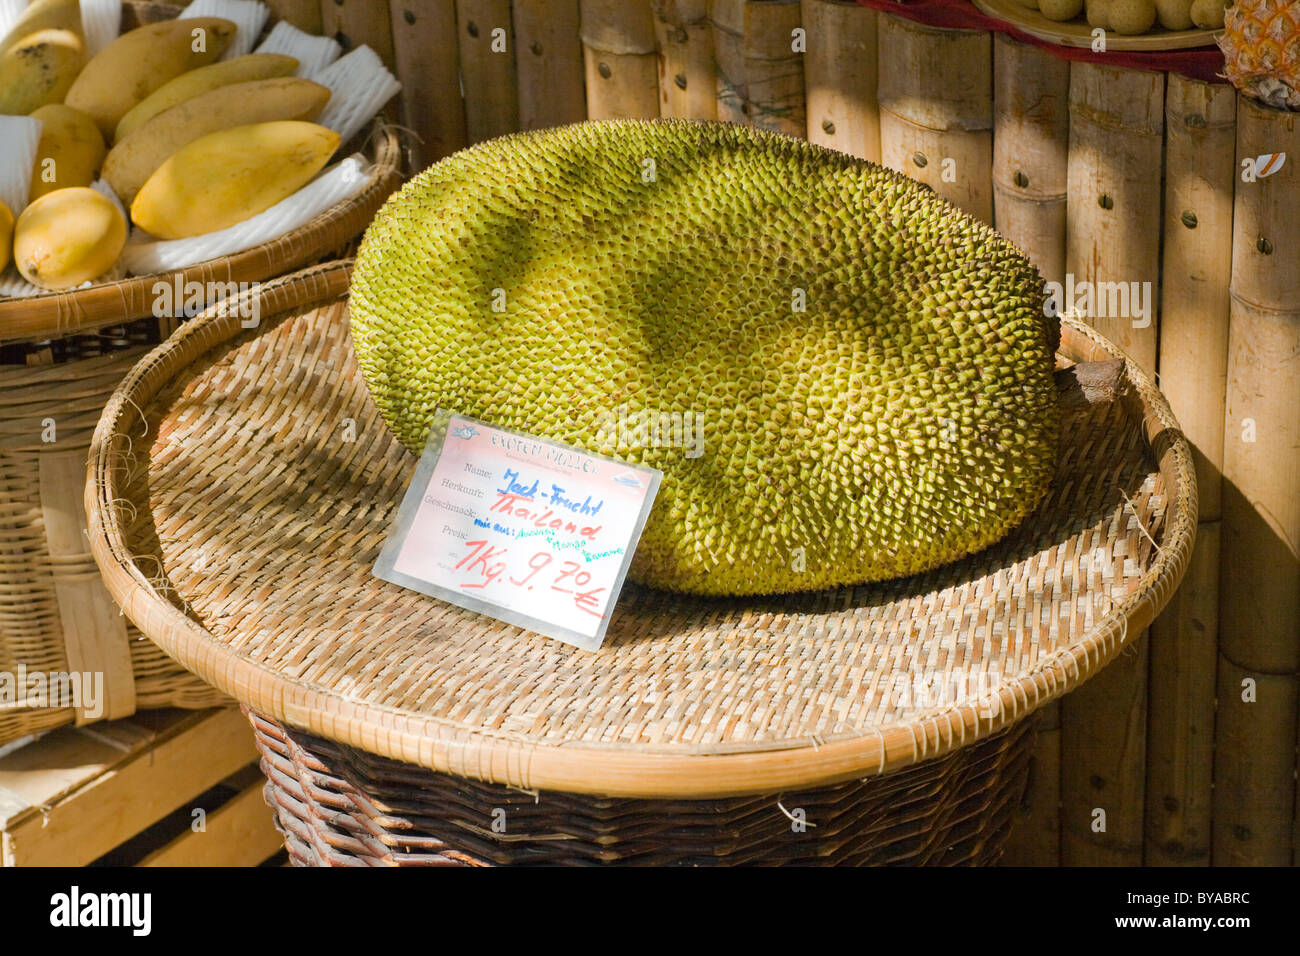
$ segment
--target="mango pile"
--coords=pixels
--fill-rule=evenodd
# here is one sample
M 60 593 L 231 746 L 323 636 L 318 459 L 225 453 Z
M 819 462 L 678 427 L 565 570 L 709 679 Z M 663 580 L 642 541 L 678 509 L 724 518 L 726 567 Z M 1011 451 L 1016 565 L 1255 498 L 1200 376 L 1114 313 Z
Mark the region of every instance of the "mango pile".
M 229 19 L 198 16 L 149 24 L 122 34 L 93 56 L 87 58 L 79 0 L 33 0 L 0 44 L 0 118 L 29 117 L 40 121 L 38 143 L 24 207 L 11 209 L 0 201 L 0 270 L 12 260 L 25 280 L 47 291 L 73 288 L 110 270 L 123 250 L 131 224 L 158 239 L 182 239 L 206 234 L 238 224 L 282 201 L 316 177 L 339 147 L 340 134 L 315 122 L 332 98 L 329 87 L 296 75 L 298 59 L 277 53 L 252 53 L 223 60 L 240 28 Z M 28 155 L 0 158 L 0 162 L 27 164 Z

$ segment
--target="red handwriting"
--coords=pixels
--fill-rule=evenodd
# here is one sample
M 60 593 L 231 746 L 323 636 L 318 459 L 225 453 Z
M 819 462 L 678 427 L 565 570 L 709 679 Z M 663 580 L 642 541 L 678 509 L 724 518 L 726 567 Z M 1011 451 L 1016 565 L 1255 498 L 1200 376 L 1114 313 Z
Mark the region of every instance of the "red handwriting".
M 533 499 L 527 496 L 504 492 L 498 492 L 498 498 L 488 510 L 492 512 L 501 513 L 532 522 L 533 527 L 576 534 L 593 541 L 603 526 L 579 526 L 574 522 L 555 515 L 552 509 L 537 510 L 519 506 L 520 501 L 533 505 Z
M 498 578 L 505 569 L 505 561 L 499 561 L 489 566 L 489 561 L 506 553 L 507 548 L 492 549 L 486 540 L 467 542 L 474 550 L 456 565 L 456 569 L 462 569 L 471 572 L 481 565 L 484 577 L 481 582 L 463 584 L 462 587 L 484 587 Z
M 549 551 L 537 551 L 527 561 L 528 572 L 521 577 L 506 576 L 508 547 L 493 548 L 486 539 L 465 542 L 470 551 L 454 568 L 473 576 L 472 580 L 461 582 L 461 588 L 483 588 L 500 580 L 519 588 L 531 589 L 533 579 L 556 559 Z M 593 578 L 578 562 L 565 560 L 561 564 L 561 571 L 550 583 L 550 590 L 572 596 L 575 608 L 598 618 L 603 617 L 599 609 L 599 597 L 607 588 L 599 587 L 583 590 Z

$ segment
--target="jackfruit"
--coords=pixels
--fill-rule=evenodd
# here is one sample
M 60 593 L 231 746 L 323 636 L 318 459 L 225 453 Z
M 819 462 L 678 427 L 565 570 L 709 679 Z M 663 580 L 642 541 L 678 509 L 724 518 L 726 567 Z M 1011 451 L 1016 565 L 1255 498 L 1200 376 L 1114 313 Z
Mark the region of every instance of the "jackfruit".
M 358 362 L 380 414 L 408 450 L 421 451 L 437 407 L 659 469 L 664 476 L 629 573 L 648 586 L 709 595 L 745 595 L 822 589 L 914 574 L 952 561 L 996 542 L 1032 511 L 1052 482 L 1059 426 L 1052 358 L 1057 329 L 1038 272 L 1010 242 L 900 173 L 810 144 L 748 127 L 680 121 L 606 121 L 507 136 L 458 152 L 424 171 L 385 204 L 363 238 L 351 284 L 350 321 Z

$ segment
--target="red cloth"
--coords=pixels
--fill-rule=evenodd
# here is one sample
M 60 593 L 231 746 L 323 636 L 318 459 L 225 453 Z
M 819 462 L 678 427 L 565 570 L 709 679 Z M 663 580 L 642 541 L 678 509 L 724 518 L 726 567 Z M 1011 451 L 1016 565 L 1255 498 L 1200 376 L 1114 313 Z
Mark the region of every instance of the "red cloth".
M 1224 67 L 1224 57 L 1216 45 L 1187 50 L 1152 53 L 1117 51 L 1096 54 L 1090 50 L 1056 45 L 1024 34 L 1006 22 L 986 15 L 967 0 L 855 0 L 858 4 L 896 15 L 931 26 L 1005 32 L 1017 40 L 1037 46 L 1065 59 L 1101 63 L 1107 65 L 1163 72 L 1175 72 L 1193 79 L 1220 83 L 1227 82 L 1220 74 Z

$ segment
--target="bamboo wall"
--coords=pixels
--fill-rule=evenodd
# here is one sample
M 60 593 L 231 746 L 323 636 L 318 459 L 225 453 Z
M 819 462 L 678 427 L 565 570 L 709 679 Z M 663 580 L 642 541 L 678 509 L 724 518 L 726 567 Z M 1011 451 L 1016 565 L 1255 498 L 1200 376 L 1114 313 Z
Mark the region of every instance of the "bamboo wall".
M 414 133 L 413 168 L 492 135 L 594 117 L 676 117 L 725 120 L 786 132 L 897 168 L 997 227 L 1022 247 L 1052 282 L 1150 283 L 1150 312 L 1095 310 L 1090 320 L 1158 378 L 1197 452 L 1201 528 L 1186 583 L 1148 633 L 1102 674 L 1043 715 L 1032 779 L 1007 861 L 1026 864 L 1173 864 L 1292 863 L 1300 851 L 1296 798 L 1297 680 L 1300 659 L 1300 264 L 1300 115 L 1267 110 L 1224 87 L 1153 73 L 1062 60 L 999 35 L 934 29 L 833 0 L 392 0 L 386 10 L 374 0 L 277 0 L 280 14 L 372 46 L 393 65 L 405 87 L 397 118 Z M 1259 157 L 1281 152 L 1290 157 L 1279 172 L 1261 179 L 1247 175 Z

